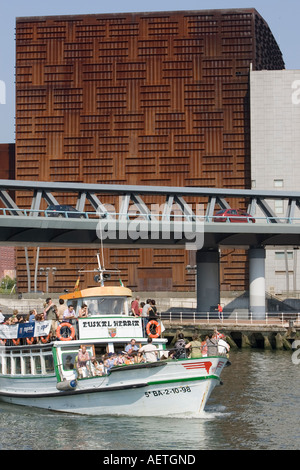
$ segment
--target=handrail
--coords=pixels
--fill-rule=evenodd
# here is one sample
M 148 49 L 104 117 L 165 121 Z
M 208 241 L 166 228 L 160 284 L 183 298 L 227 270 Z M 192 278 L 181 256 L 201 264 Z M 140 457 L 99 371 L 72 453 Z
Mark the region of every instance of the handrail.
M 176 311 L 171 311 L 169 312 L 162 312 L 159 318 L 163 321 L 167 321 L 170 323 L 179 323 L 181 324 L 189 322 L 195 323 L 214 323 L 242 325 L 262 324 L 267 325 L 279 325 L 277 324 L 285 325 L 292 321 L 296 324 L 300 324 L 300 312 L 266 312 L 263 318 L 259 318 L 250 311 L 246 312 L 238 312 L 240 311 L 229 312 L 223 311 L 221 318 L 217 312 Z
M 141 220 L 150 220 L 154 217 L 159 221 L 176 221 L 180 222 L 185 221 L 189 222 L 198 221 L 210 223 L 212 222 L 221 224 L 224 223 L 238 224 L 243 223 L 252 223 L 253 217 L 257 223 L 262 222 L 268 224 L 276 222 L 277 223 L 287 224 L 300 223 L 300 217 L 286 217 L 254 216 L 244 217 L 247 222 L 229 220 L 235 218 L 232 216 L 222 216 L 218 215 L 210 216 L 205 215 L 173 214 L 152 213 L 146 214 L 126 212 L 112 212 L 108 211 L 100 217 L 105 220 L 108 217 L 118 220 L 119 219 L 131 220 L 135 218 Z M 35 218 L 38 217 L 55 218 L 60 217 L 74 220 L 74 218 L 91 219 L 100 218 L 99 213 L 96 211 L 59 211 L 37 209 L 18 209 L 18 212 L 22 212 L 22 216 Z M 0 210 L 0 216 L 11 217 L 20 217 L 20 215 L 16 215 L 17 210 L 12 208 L 2 207 Z M 215 219 L 223 219 L 222 222 L 215 222 Z M 59 212 L 59 216 L 55 214 Z

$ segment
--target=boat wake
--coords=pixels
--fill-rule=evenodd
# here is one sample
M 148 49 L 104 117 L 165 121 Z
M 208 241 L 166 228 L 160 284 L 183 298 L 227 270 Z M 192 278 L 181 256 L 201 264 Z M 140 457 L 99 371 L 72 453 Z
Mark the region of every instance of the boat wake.
M 164 416 L 164 418 L 181 419 L 190 419 L 207 420 L 222 419 L 227 418 L 229 417 L 231 413 L 227 412 L 226 411 L 226 407 L 221 405 L 210 405 L 212 406 L 207 406 L 205 410 L 204 410 L 199 413 L 180 413 L 172 414 Z

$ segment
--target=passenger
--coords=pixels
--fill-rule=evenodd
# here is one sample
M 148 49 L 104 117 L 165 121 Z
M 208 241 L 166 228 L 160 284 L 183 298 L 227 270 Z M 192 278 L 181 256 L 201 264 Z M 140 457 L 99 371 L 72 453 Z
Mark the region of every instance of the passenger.
M 0 311 L 0 324 L 3 324 L 5 321 L 5 316 L 3 314 L 1 308 Z
M 131 311 L 132 315 L 138 317 L 140 316 L 139 303 L 139 297 L 136 297 L 131 303 Z
M 207 357 L 207 342 L 208 336 L 206 336 L 204 341 L 201 342 L 201 349 L 202 357 Z
M 134 358 L 135 362 L 137 362 L 137 357 L 139 349 L 137 345 L 136 346 L 136 341 L 135 339 L 131 339 L 130 343 L 125 347 L 125 352 L 130 356 Z
M 201 348 L 201 343 L 197 334 L 196 334 L 192 337 L 192 341 L 188 343 L 185 347 L 187 349 L 191 349 L 191 358 L 198 358 L 202 357 Z
M 106 364 L 107 374 L 113 366 L 117 365 L 117 361 L 116 354 L 111 352 L 107 354 L 109 355 L 108 356 L 106 362 Z
M 178 336 L 178 338 L 175 344 L 175 350 L 174 358 L 178 359 L 181 358 L 186 358 L 186 344 L 183 333 L 179 333 Z
M 139 350 L 139 354 L 142 355 L 142 353 L 145 357 L 146 362 L 156 362 L 158 354 L 156 346 L 152 344 L 152 338 L 150 337 L 148 337 L 147 342 L 149 344 L 142 346 Z
M 217 356 L 218 354 L 218 341 L 214 336 L 213 334 L 209 334 L 208 337 L 207 341 L 206 339 L 207 347 L 207 356 Z
M 103 361 L 99 360 L 101 361 L 98 362 L 95 357 L 92 357 L 91 362 L 91 367 L 92 375 L 95 376 L 100 376 L 104 375 L 105 371 Z
M 53 303 L 51 298 L 47 298 L 46 300 L 46 304 L 44 310 L 44 320 L 50 321 L 50 333 L 52 338 L 55 337 L 56 333 L 57 323 L 57 308 Z
M 31 311 L 30 309 L 29 316 L 29 322 L 34 322 L 36 321 L 36 317 L 37 313 L 36 309 L 32 309 Z
M 91 374 L 90 366 L 90 362 L 91 358 L 89 353 L 86 348 L 83 344 L 79 350 L 77 358 L 77 368 L 80 378 L 86 377 Z
M 220 339 L 218 341 L 218 354 L 229 356 L 230 346 L 225 340 L 225 335 L 221 335 Z
M 155 302 L 155 300 L 151 300 L 150 303 L 151 308 L 150 308 L 148 313 L 149 317 L 149 320 L 152 320 L 157 318 L 158 317 L 157 312 L 157 308 Z
M 66 310 L 64 312 L 63 317 L 63 321 L 68 321 L 76 318 L 75 314 L 74 307 L 71 303 Z
M 23 320 L 23 317 L 18 317 L 18 310 L 14 309 L 16 310 L 13 310 L 13 314 L 10 316 L 6 322 L 6 324 L 13 325 L 17 323 L 18 323 Z
M 151 305 L 151 299 L 147 299 L 146 303 L 143 307 L 142 312 L 142 316 L 143 318 L 147 318 L 149 315 L 150 309 L 152 308 Z
M 125 364 L 125 352 L 122 352 L 118 354 L 117 357 L 117 365 L 121 365 Z
M 66 309 L 64 304 L 64 300 L 63 299 L 59 299 L 59 305 L 57 309 L 57 318 L 60 323 L 63 319 L 63 316 Z
M 88 315 L 88 308 L 86 304 L 84 304 L 83 303 L 82 308 L 79 309 L 79 312 L 78 317 L 87 317 Z
M 38 314 L 38 312 L 35 316 L 36 320 L 37 321 L 41 322 L 39 321 L 44 321 L 44 314 L 40 314 L 42 313 Z
M 145 302 L 141 302 L 139 308 L 139 314 L 140 318 L 142 315 L 143 307 L 145 306 Z
M 131 365 L 135 363 L 133 362 L 135 362 L 133 357 L 127 354 L 124 357 L 124 363 L 127 365 Z
M 222 337 L 223 337 L 223 333 L 222 335 L 216 328 L 213 333 L 213 337 L 218 340 Z

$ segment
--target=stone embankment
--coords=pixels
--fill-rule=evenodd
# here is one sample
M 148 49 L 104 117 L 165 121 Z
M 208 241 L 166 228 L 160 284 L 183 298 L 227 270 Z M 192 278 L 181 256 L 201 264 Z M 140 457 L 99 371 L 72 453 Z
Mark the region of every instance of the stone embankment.
M 174 345 L 176 341 L 178 333 L 183 333 L 186 339 L 190 340 L 194 334 L 198 334 L 202 341 L 207 335 L 216 329 L 226 336 L 226 341 L 230 344 L 231 349 L 250 348 L 258 348 L 268 350 L 292 350 L 292 345 L 295 340 L 300 340 L 300 327 L 292 325 L 285 327 L 281 325 L 265 325 L 261 324 L 251 325 L 246 325 L 214 323 L 207 324 L 203 323 L 199 324 L 180 323 L 170 322 L 164 322 L 165 330 L 162 335 L 168 339 L 169 347 Z

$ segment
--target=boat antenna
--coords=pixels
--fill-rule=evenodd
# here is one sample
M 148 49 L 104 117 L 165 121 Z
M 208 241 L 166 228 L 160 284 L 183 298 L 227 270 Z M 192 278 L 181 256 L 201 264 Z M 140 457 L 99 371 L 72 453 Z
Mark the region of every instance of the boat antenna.
M 101 265 L 100 253 L 97 253 L 98 267 L 99 277 L 99 281 L 97 282 L 100 282 L 101 286 L 104 286 L 104 284 L 103 271 L 105 270 L 104 266 L 103 269 Z

